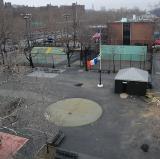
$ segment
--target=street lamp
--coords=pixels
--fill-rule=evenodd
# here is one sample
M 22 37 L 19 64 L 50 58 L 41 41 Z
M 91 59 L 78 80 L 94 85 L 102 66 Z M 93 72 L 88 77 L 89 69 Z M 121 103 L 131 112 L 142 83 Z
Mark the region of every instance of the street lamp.
M 69 14 L 64 14 L 64 17 L 66 21 L 66 35 L 67 33 L 66 37 L 67 35 L 67 41 L 66 39 L 68 46 L 69 44 L 69 33 L 68 24 L 68 20 L 71 15 Z
M 30 25 L 31 21 L 31 16 L 33 16 L 29 13 L 25 13 L 27 14 L 21 14 L 21 17 L 22 15 L 25 21 L 26 27 L 26 36 L 27 40 L 28 48 L 30 47 L 31 33 L 31 29 L 30 31 L 31 27 Z
M 31 67 L 34 68 L 33 61 L 32 62 L 31 48 L 31 43 L 30 45 L 31 37 L 31 19 L 32 15 L 29 13 L 23 14 L 22 12 L 21 16 L 24 18 L 26 26 L 26 31 L 27 45 L 27 49 L 24 50 L 29 52 L 28 57 L 27 56 L 25 57 L 29 60 L 30 64 Z
M 77 2 L 72 4 L 73 16 L 73 37 L 74 45 L 74 49 L 76 47 L 76 43 L 77 33 Z
M 66 38 L 67 44 L 66 42 L 67 52 L 66 51 L 67 55 L 68 67 L 70 67 L 70 57 L 69 53 L 70 55 L 69 41 L 68 28 L 68 19 L 70 16 L 70 14 L 64 14 L 65 19 L 67 24 L 66 25 L 67 39 Z

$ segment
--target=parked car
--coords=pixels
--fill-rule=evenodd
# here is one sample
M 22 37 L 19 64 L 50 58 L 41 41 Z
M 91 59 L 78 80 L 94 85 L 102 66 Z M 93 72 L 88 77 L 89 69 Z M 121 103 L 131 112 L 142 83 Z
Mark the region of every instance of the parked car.
M 48 44 L 49 43 L 53 43 L 54 40 L 53 37 L 49 36 L 47 39 Z

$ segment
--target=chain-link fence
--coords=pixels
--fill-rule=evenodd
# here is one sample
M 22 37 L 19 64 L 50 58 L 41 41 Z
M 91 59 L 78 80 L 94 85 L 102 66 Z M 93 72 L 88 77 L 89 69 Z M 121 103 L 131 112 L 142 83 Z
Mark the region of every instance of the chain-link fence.
M 128 59 L 131 59 L 129 60 L 124 60 L 123 58 L 124 54 L 122 55 L 117 55 L 120 57 L 118 57 L 114 55 L 109 55 L 111 56 L 107 59 L 103 59 L 103 56 L 102 59 L 102 71 L 109 72 L 116 72 L 120 70 L 121 69 L 127 68 L 130 67 L 134 67 L 139 68 L 141 69 L 150 71 L 151 69 L 151 64 L 152 58 L 151 53 L 148 53 L 144 58 L 144 55 L 136 55 L 136 57 L 133 57 L 133 55 L 126 55 Z M 93 66 L 91 70 L 98 70 L 99 68 L 99 62 L 98 64 Z M 139 61 L 135 59 L 140 59 Z

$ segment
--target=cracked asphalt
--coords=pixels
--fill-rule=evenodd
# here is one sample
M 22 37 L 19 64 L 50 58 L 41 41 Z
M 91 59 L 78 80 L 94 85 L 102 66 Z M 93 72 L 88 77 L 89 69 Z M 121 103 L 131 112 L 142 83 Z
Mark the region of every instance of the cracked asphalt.
M 108 159 L 106 158 L 115 159 L 159 159 L 160 153 L 159 142 L 156 146 L 151 138 L 153 138 L 152 134 L 148 129 L 148 124 L 150 120 L 142 117 L 142 115 L 148 106 L 142 98 L 138 97 L 130 97 L 127 99 L 120 99 L 119 95 L 114 94 L 114 80 L 115 74 L 110 74 L 104 73 L 102 76 L 102 81 L 104 85 L 104 88 L 97 88 L 98 78 L 98 73 L 94 72 L 86 72 L 81 70 L 78 66 L 74 67 L 74 64 L 71 68 L 67 68 L 66 71 L 53 78 L 42 78 L 28 77 L 25 73 L 19 81 L 15 78 L 0 86 L 0 96 L 20 97 L 24 99 L 23 107 L 18 123 L 13 126 L 19 128 L 28 127 L 34 127 L 43 129 L 44 125 L 46 129 L 52 126 L 56 133 L 59 128 L 64 132 L 66 137 L 61 146 L 62 148 L 99 158 Z M 67 99 L 69 98 L 83 98 L 95 101 L 102 107 L 103 113 L 100 119 L 90 125 L 71 128 L 59 127 L 45 120 L 44 113 L 49 105 L 63 99 Z M 146 143 L 146 142 L 150 145 L 150 149 L 148 153 L 144 153 L 140 148 L 141 144 Z M 83 83 L 83 87 L 75 87 L 76 83 Z

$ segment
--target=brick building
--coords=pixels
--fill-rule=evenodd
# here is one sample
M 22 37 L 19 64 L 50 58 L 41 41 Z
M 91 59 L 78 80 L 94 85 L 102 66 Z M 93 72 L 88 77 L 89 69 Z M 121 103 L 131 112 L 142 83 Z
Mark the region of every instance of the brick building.
M 152 22 L 113 22 L 108 24 L 107 34 L 108 32 L 107 42 L 108 44 L 115 45 L 146 45 L 150 48 L 152 46 L 154 31 L 154 23 Z
M 80 16 L 84 15 L 85 11 L 85 5 L 79 5 L 75 3 L 72 3 L 72 5 L 61 5 L 59 8 L 63 14 L 68 14 L 72 15 L 73 13 L 79 15 Z

